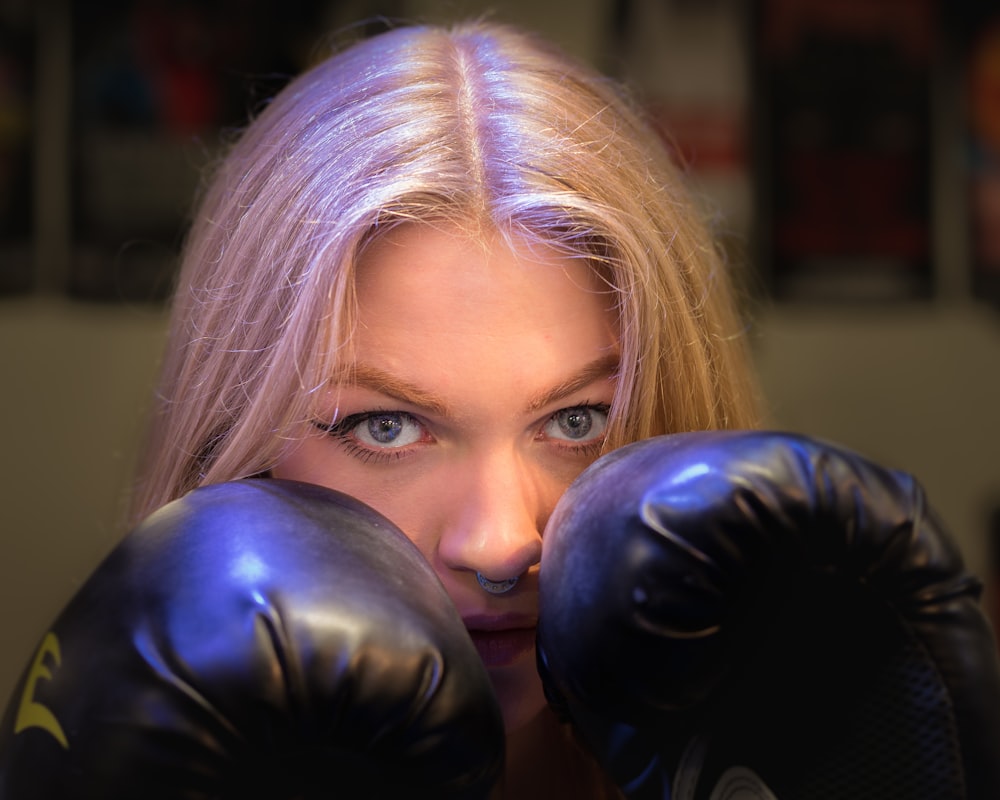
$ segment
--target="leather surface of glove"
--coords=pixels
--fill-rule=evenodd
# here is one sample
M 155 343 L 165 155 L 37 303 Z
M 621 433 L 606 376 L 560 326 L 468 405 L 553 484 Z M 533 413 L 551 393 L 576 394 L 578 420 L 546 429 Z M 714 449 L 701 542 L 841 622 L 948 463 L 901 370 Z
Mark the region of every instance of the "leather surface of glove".
M 429 565 L 402 532 L 367 506 L 325 488 L 285 481 L 254 479 L 200 488 L 159 510 L 122 541 L 84 585 L 46 635 L 13 696 L 0 729 L 0 798 L 7 800 L 102 798 L 269 798 L 486 798 L 503 765 L 504 735 L 501 717 L 487 674 L 459 616 Z
M 567 717 L 630 798 L 794 800 L 849 798 L 856 800 L 985 800 L 1000 797 L 1000 671 L 993 634 L 978 604 L 980 589 L 912 476 L 876 465 L 856 453 L 802 436 L 765 432 L 704 432 L 666 436 L 627 446 L 600 459 L 569 488 L 546 528 L 540 580 L 539 664 L 552 705 Z

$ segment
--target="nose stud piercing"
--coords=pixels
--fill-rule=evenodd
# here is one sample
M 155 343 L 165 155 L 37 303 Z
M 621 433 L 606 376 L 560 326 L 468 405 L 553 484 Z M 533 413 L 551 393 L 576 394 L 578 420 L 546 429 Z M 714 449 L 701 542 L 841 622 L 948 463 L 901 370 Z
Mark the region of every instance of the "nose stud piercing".
M 477 571 L 476 576 L 478 582 L 483 589 L 488 593 L 495 595 L 499 595 L 504 594 L 512 590 L 519 580 L 519 576 L 514 577 L 499 581 L 494 581 L 487 578 Z

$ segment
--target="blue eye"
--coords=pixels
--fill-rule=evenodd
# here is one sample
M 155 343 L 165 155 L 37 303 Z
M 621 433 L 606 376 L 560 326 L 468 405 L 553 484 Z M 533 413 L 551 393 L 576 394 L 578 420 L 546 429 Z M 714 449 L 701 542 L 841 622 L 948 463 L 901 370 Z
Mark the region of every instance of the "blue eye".
M 401 448 L 420 441 L 424 438 L 424 428 L 416 418 L 406 412 L 392 411 L 377 411 L 351 415 L 331 426 L 319 426 L 330 434 L 345 440 L 351 440 L 367 448 L 378 449 L 388 449 Z
M 579 406 L 563 409 L 557 412 L 547 421 L 543 429 L 545 436 L 553 439 L 577 442 L 587 442 L 601 438 L 606 431 L 608 419 L 608 408 L 604 406 Z

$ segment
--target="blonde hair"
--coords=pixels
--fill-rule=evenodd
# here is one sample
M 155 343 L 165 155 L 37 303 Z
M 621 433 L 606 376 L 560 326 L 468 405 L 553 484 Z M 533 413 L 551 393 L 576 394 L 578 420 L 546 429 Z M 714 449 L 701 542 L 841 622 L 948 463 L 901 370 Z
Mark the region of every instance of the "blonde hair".
M 744 333 L 717 248 L 688 197 L 659 137 L 615 85 L 529 35 L 497 24 L 465 23 L 453 27 L 404 27 L 352 45 L 297 78 L 253 121 L 222 162 L 203 199 L 186 245 L 158 396 L 133 501 L 133 521 L 196 486 L 267 472 L 287 444 L 287 433 L 309 416 L 310 394 L 330 380 L 350 335 L 354 265 L 366 242 L 400 221 L 443 220 L 525 242 L 540 242 L 593 263 L 616 294 L 621 323 L 621 370 L 607 447 L 667 432 L 756 425 L 757 408 Z

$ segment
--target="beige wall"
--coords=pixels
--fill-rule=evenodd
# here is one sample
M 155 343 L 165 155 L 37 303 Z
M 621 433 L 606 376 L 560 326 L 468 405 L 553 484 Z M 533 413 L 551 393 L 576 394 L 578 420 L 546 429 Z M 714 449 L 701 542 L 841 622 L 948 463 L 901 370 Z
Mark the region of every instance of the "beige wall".
M 0 466 L 0 697 L 5 698 L 35 643 L 60 608 L 116 540 L 124 488 L 133 463 L 137 433 L 149 393 L 163 329 L 163 314 L 142 308 L 95 307 L 52 299 L 0 300 L 0 417 L 5 421 Z

